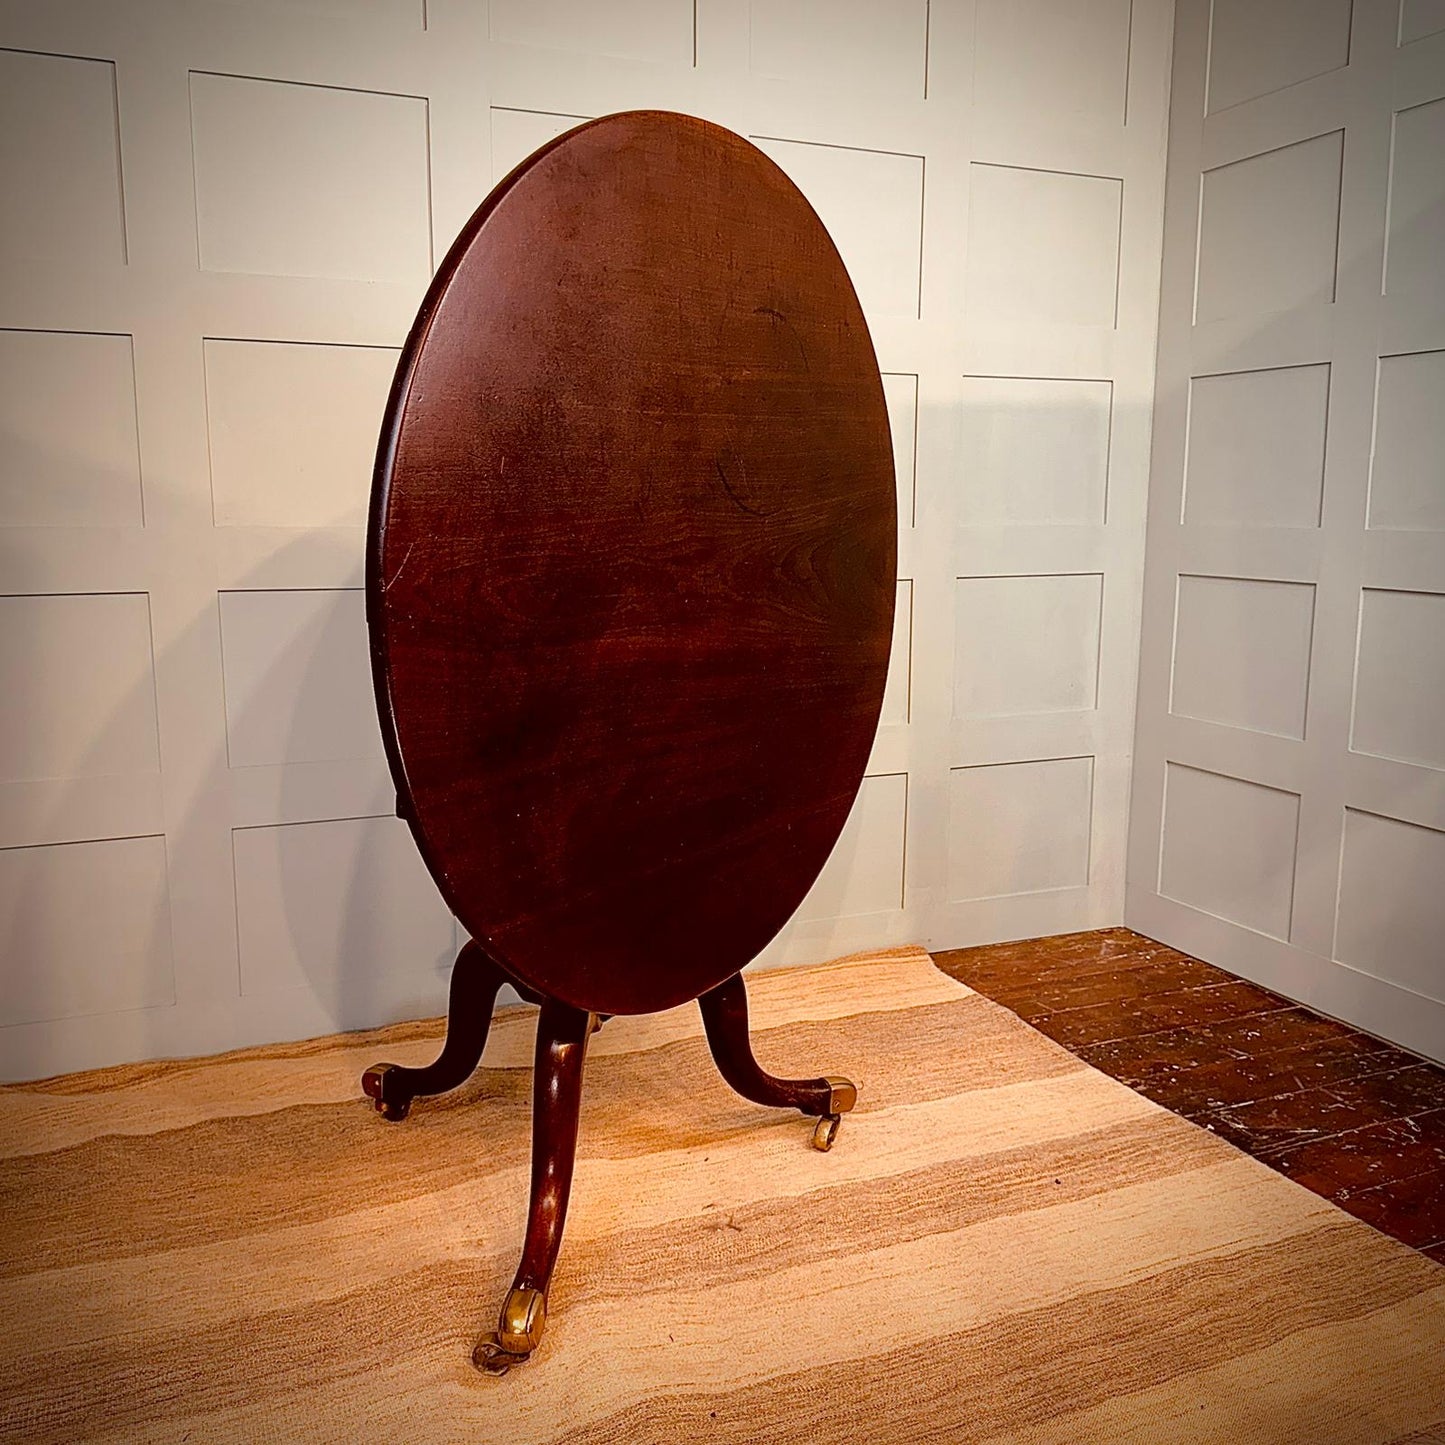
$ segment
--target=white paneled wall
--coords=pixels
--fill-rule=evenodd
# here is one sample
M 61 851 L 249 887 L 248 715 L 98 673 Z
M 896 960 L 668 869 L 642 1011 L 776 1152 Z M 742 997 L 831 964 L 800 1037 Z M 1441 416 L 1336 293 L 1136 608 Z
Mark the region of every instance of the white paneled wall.
M 1127 921 L 1143 930 L 1327 1012 L 1445 1060 L 1445 5 L 1429 0 L 1184 0 L 1178 7 Z
M 901 521 L 898 626 L 882 726 L 857 806 L 828 869 L 763 961 L 804 960 L 910 939 L 945 946 L 1113 923 L 1121 916 L 1163 191 L 1169 0 L 225 0 L 0 0 L 0 425 L 5 429 L 0 596 L 0 1071 L 14 1076 L 296 1036 L 441 1010 L 457 932 L 396 819 L 368 688 L 360 564 L 371 457 L 391 370 L 432 268 L 492 183 L 549 138 L 592 116 L 645 105 L 696 113 L 751 137 L 801 185 L 833 233 L 856 281 L 877 345 L 894 433 Z M 1411 400 L 1432 376 L 1403 364 L 1388 375 L 1395 433 L 1377 497 L 1381 515 L 1429 518 L 1436 503 L 1417 475 Z M 1226 453 L 1243 444 L 1224 415 L 1191 507 L 1228 511 L 1242 485 Z M 1327 209 L 1338 140 L 1275 164 Z M 1393 725 L 1363 696 L 1359 730 L 1413 756 L 1428 720 Z M 1199 649 L 1252 597 L 1200 591 L 1192 617 Z M 1216 295 L 1227 303 L 1245 235 L 1219 206 Z M 1319 427 L 1320 381 L 1309 372 L 1282 385 L 1300 433 Z M 1288 588 L 1261 605 L 1273 630 L 1294 641 L 1300 605 Z M 1400 235 L 1391 277 L 1420 269 L 1425 241 Z M 1301 467 L 1283 508 L 1309 507 L 1319 479 Z M 1276 259 L 1257 286 L 1305 285 L 1300 268 Z M 1433 121 L 1422 115 L 1400 141 L 1424 155 Z M 1269 195 L 1273 171 L 1219 182 Z

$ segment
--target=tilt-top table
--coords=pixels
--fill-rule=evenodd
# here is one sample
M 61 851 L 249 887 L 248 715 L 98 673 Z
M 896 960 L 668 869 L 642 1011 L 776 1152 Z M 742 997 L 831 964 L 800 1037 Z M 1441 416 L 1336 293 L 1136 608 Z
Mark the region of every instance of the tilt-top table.
M 835 844 L 860 784 L 879 716 L 890 647 L 896 572 L 895 490 L 882 380 L 861 309 L 831 239 L 801 194 L 767 156 L 731 132 L 692 117 L 643 110 L 586 123 L 538 151 L 500 183 L 464 228 L 430 286 L 401 358 L 384 421 L 371 498 L 366 590 L 376 696 L 399 809 L 444 897 L 470 935 L 453 968 L 446 1044 L 430 1067 L 372 1066 L 362 1084 L 384 1118 L 403 1119 L 415 1098 L 458 1087 L 479 1064 L 497 992 L 505 982 L 538 1004 L 530 1213 L 519 1271 L 476 1362 L 497 1371 L 537 1348 L 567 1208 L 587 1038 L 606 1016 L 661 1010 L 698 998 L 712 1055 L 726 1080 L 747 1099 L 816 1116 L 815 1146 L 827 1149 L 857 1092 L 846 1079 L 774 1079 L 752 1057 L 742 970 L 795 911 Z

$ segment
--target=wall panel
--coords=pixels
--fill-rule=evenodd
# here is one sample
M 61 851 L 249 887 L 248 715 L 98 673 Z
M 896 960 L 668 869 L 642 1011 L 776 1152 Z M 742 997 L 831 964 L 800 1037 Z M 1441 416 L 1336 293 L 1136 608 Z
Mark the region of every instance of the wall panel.
M 1353 809 L 1346 812 L 1341 871 L 1341 885 L 1334 954 L 1343 963 L 1436 1003 L 1445 1003 L 1445 982 L 1440 971 L 1440 940 L 1445 934 L 1445 893 L 1439 882 L 1445 875 L 1445 832 Z
M 1289 937 L 1293 889 L 1293 870 L 1298 828 L 1299 800 L 1295 794 L 1248 781 L 1174 763 L 1168 766 L 1158 887 L 1163 896 L 1277 939 Z
M 1237 160 L 1205 172 L 1202 176 L 1195 314 L 1200 322 L 1328 304 L 1334 300 L 1343 131 L 1335 131 Z
M 1041 113 L 1079 123 L 1118 127 L 1125 122 L 1129 76 L 1131 6 L 1128 0 L 1082 0 L 1064 8 L 1045 0 L 980 0 L 977 12 L 977 46 L 974 66 L 975 106 L 991 117 L 1028 119 Z
M 1445 409 L 1438 404 L 1445 391 L 1445 349 L 1414 354 L 1382 356 L 1379 361 L 1374 438 L 1369 485 L 1367 526 L 1376 529 L 1445 532 L 1445 486 L 1440 483 L 1440 458 L 1445 455 Z
M 911 529 L 916 518 L 916 452 L 917 448 L 918 376 L 884 372 L 882 378 L 892 439 L 900 528 Z
M 1445 594 L 1365 587 L 1361 594 L 1351 747 L 1355 751 L 1445 770 Z
M 798 909 L 799 920 L 840 919 L 856 915 L 886 914 L 902 908 L 907 797 L 907 775 L 901 774 L 866 777 L 838 843 L 825 868 Z
M 199 254 L 201 270 L 410 282 L 425 280 L 431 262 L 426 103 L 424 98 L 198 72 L 190 76 Z
M 1122 182 L 1118 179 L 975 162 L 972 168 L 966 306 L 982 317 L 1058 325 L 1113 326 L 1116 317 Z
M 1317 527 L 1321 512 L 1330 372 L 1328 363 L 1199 376 L 1190 380 L 1183 520 L 1190 525 Z
M 150 618 L 146 594 L 0 596 L 0 693 L 13 701 L 0 715 L 0 776 L 7 780 L 69 778 L 157 771 L 159 758 Z
M 912 658 L 913 585 L 909 578 L 897 583 L 894 626 L 888 676 L 881 713 L 880 726 L 905 725 L 909 722 Z
M 1345 65 L 1349 59 L 1351 0 L 1272 0 L 1264 5 L 1255 0 L 1214 0 L 1210 33 L 1207 105 L 1210 114 L 1268 95 Z
M 217 525 L 287 527 L 364 526 L 377 441 L 377 417 L 382 413 L 400 352 L 393 348 L 206 339 L 203 344 L 213 515 Z
M 1409 296 L 1418 304 L 1438 309 L 1445 303 L 1445 283 L 1440 258 L 1445 252 L 1445 179 L 1439 159 L 1445 148 L 1445 97 L 1395 112 L 1389 180 L 1389 205 L 1386 239 L 1385 294 Z
M 1401 0 L 1398 38 L 1401 45 L 1408 44 L 1445 30 L 1445 0 Z
M 168 1005 L 175 999 L 165 839 L 153 836 L 0 849 L 0 928 L 6 941 L 5 987 L 0 1008 L 0 1027 L 34 1024 L 75 1016 L 101 1017 L 121 1011 Z
M 1107 381 L 1037 377 L 979 377 L 964 377 L 958 509 L 963 520 L 975 526 L 1103 526 L 1106 522 L 1113 384 Z
M 1092 758 L 1062 758 L 954 768 L 950 776 L 949 807 L 950 836 L 949 891 L 951 900 L 960 901 L 1088 888 L 1093 779 Z
M 1092 710 L 1097 703 L 1103 577 L 1097 573 L 1050 576 L 959 578 L 956 591 L 955 716 L 962 718 Z
M 1304 738 L 1315 591 L 1311 584 L 1183 574 L 1178 579 L 1170 709 L 1174 714 L 1289 738 Z
M 143 518 L 132 340 L 130 336 L 4 329 L 0 334 L 0 431 L 6 439 L 6 467 L 0 478 L 0 526 L 139 526 Z
M 7 201 L 0 227 L 0 261 L 6 266 L 34 261 L 53 267 L 109 268 L 125 263 L 127 253 L 117 120 L 115 67 L 112 61 L 0 48 L 0 180 Z
M 263 995 L 297 989 L 321 990 L 345 1009 L 347 982 L 386 973 L 436 972 L 450 962 L 454 946 L 454 924 L 418 856 L 406 826 L 396 818 L 374 817 L 237 829 L 233 836 L 236 899 L 240 942 L 240 990 L 243 995 Z
M 380 757 L 382 746 L 372 688 L 363 594 L 360 589 L 223 592 L 219 596 L 223 673 L 226 696 L 228 758 L 231 768 Z

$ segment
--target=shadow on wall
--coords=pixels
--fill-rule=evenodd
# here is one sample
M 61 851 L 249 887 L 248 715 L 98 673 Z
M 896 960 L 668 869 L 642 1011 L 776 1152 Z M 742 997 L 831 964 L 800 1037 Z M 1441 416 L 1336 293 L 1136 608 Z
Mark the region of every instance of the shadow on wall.
M 371 683 L 362 591 L 357 589 L 287 594 L 305 603 L 303 620 L 255 683 L 245 707 L 227 719 L 229 738 L 245 737 L 256 720 L 273 727 L 280 711 L 290 712 L 272 773 L 279 781 L 277 818 L 298 820 L 234 830 L 232 837 L 237 897 L 239 984 L 242 994 L 265 996 L 283 1010 L 288 993 L 307 999 L 306 1012 L 336 1031 L 363 1028 L 401 1019 L 428 1017 L 444 1012 L 450 966 L 465 934 L 450 914 L 415 847 L 407 824 L 395 815 L 395 793 L 384 758 Z M 366 778 L 361 787 L 349 780 L 341 786 L 361 808 L 327 805 L 331 777 L 348 774 Z M 340 733 L 350 745 L 343 757 L 326 742 Z
M 175 1003 L 165 839 L 136 829 L 134 813 L 150 801 L 144 785 L 158 774 L 155 690 L 150 675 L 127 667 L 128 655 L 150 650 L 150 618 L 145 593 L 119 592 L 13 594 L 0 599 L 0 675 L 12 684 L 0 733 L 4 740 L 8 846 L 0 850 L 0 951 L 4 980 L 0 1026 L 19 1026 Z M 108 646 L 99 656 L 91 647 L 92 675 L 75 674 L 74 653 L 92 634 Z M 6 575 L 23 574 L 21 567 L 7 557 L 0 564 Z M 105 712 L 89 711 L 99 695 Z M 6 1077 L 14 1068 L 7 1058 L 0 1071 Z M 35 686 L 23 694 L 15 683 Z

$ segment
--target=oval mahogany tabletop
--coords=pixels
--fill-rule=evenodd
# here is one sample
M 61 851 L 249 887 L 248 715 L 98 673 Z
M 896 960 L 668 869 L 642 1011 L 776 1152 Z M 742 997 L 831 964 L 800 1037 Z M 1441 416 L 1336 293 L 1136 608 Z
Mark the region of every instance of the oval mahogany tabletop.
M 878 366 L 856 295 L 828 234 L 798 190 L 763 152 L 712 123 L 664 112 L 627 112 L 583 125 L 541 149 L 500 184 L 466 226 L 434 279 L 403 353 L 386 414 L 373 488 L 366 567 L 373 672 L 399 807 L 450 907 L 496 961 L 531 988 L 588 1011 L 628 1014 L 676 1006 L 748 964 L 796 910 L 835 844 L 858 790 L 877 725 L 888 663 L 896 583 L 895 491 L 889 430 Z

